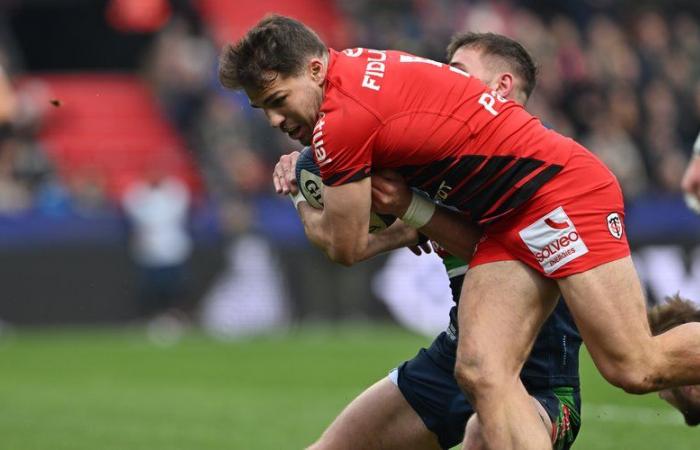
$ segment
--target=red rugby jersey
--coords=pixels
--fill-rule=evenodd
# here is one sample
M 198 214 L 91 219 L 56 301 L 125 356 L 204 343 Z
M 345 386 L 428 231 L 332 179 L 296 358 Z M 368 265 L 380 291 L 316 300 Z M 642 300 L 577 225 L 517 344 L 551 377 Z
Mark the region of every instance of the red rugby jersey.
M 576 148 L 586 151 L 572 140 L 547 129 L 517 103 L 503 99 L 480 81 L 457 69 L 434 61 L 401 52 L 364 49 L 350 49 L 343 52 L 331 51 L 323 100 L 313 136 L 314 153 L 325 184 L 333 186 L 355 181 L 369 175 L 373 169 L 391 168 L 401 171 L 409 185 L 427 192 L 431 197 L 468 214 L 475 221 L 485 223 L 507 214 L 529 199 L 559 172 Z

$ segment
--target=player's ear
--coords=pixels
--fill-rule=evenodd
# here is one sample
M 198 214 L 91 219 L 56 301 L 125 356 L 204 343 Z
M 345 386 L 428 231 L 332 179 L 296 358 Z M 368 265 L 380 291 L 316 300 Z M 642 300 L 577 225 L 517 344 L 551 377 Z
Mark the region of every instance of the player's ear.
M 308 68 L 310 76 L 314 83 L 321 84 L 325 81 L 326 65 L 323 59 L 319 58 L 312 58 L 309 62 Z
M 507 99 L 515 87 L 515 81 L 512 73 L 504 72 L 498 76 L 498 78 L 496 81 L 496 92 Z

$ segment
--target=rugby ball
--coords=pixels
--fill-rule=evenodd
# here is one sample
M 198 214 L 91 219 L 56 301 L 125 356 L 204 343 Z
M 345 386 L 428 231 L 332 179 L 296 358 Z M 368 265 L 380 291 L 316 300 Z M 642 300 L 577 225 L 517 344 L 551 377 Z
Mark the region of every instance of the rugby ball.
M 320 170 L 314 159 L 311 147 L 305 147 L 301 152 L 296 164 L 295 171 L 296 180 L 300 191 L 309 205 L 317 209 L 323 209 L 323 185 Z M 384 230 L 396 220 L 394 216 L 375 213 L 371 211 L 370 216 L 369 232 L 373 233 Z

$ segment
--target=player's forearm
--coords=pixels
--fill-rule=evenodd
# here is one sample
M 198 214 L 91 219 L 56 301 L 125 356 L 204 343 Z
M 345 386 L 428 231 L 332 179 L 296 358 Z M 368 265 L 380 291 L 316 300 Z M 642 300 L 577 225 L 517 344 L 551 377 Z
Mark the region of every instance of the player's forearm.
M 482 231 L 476 226 L 470 223 L 458 213 L 450 210 L 443 207 L 437 206 L 433 215 L 426 225 L 420 228 L 419 231 L 435 241 L 448 252 L 467 262 L 471 260 L 476 245 L 482 235 Z
M 382 253 L 411 245 L 417 244 L 418 240 L 418 234 L 416 230 L 408 226 L 399 220 L 397 220 L 388 229 L 368 235 L 368 244 L 363 255 L 361 255 L 361 260 L 365 260 Z
M 305 233 L 308 239 L 326 253 L 330 245 L 330 234 L 324 228 L 322 222 L 322 210 L 316 209 L 310 206 L 306 201 L 298 203 L 297 210 L 303 225 Z
M 331 261 L 347 266 L 350 266 L 370 257 L 368 252 L 369 240 L 367 236 L 351 237 L 342 226 L 335 226 L 329 222 L 327 211 L 313 208 L 306 201 L 298 204 L 298 211 L 306 234 L 310 241 L 324 252 Z

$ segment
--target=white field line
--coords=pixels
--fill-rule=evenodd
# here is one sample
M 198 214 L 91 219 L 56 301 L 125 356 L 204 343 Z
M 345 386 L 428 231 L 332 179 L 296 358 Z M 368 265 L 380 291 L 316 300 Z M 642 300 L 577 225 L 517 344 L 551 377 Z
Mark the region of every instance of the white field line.
M 586 403 L 585 399 L 582 406 L 583 422 L 583 427 L 587 421 L 611 422 L 635 424 L 652 425 L 686 426 L 682 416 L 678 411 L 659 408 L 625 406 L 610 404 L 598 404 Z

